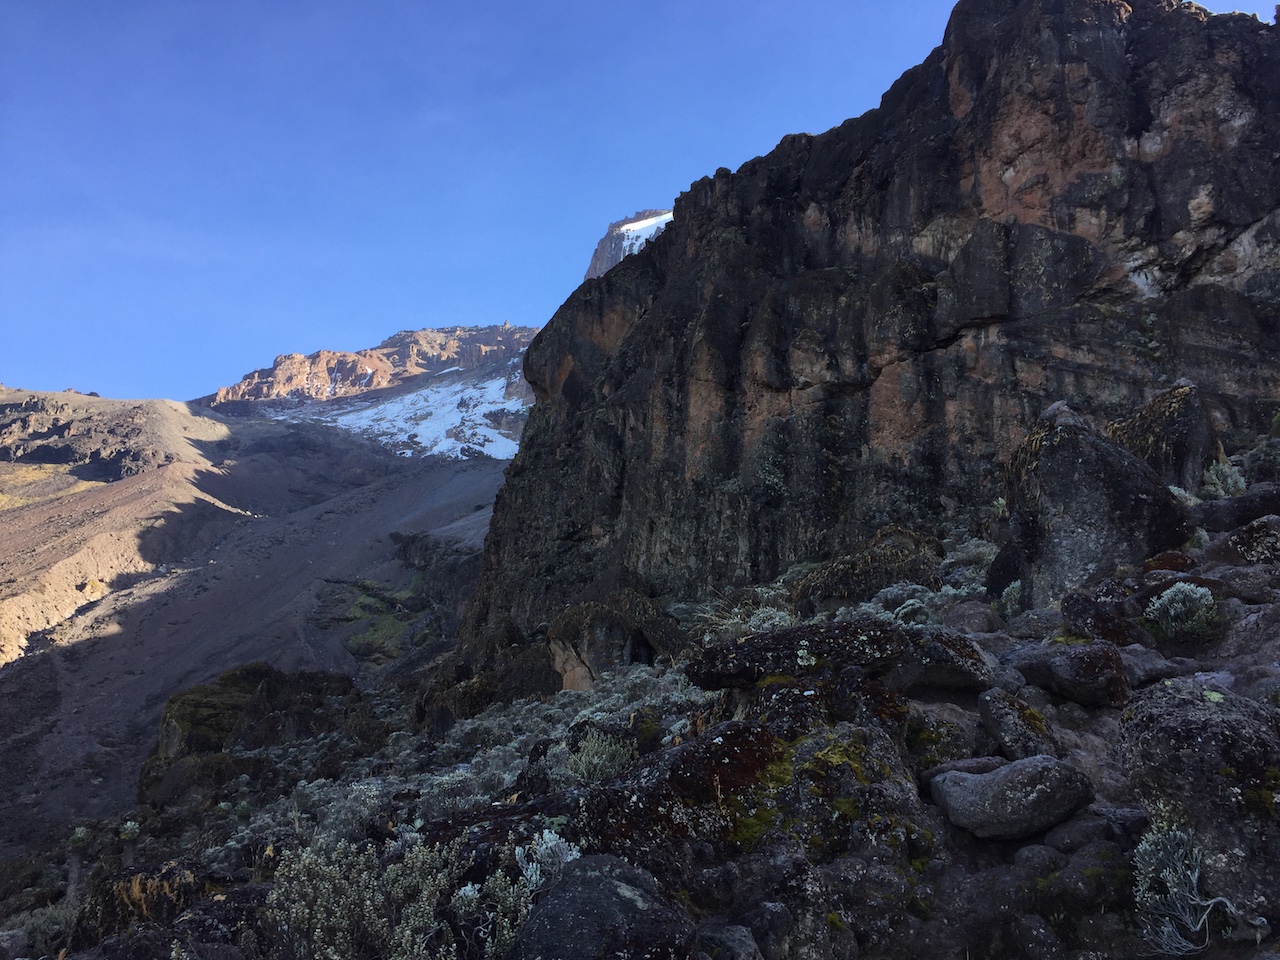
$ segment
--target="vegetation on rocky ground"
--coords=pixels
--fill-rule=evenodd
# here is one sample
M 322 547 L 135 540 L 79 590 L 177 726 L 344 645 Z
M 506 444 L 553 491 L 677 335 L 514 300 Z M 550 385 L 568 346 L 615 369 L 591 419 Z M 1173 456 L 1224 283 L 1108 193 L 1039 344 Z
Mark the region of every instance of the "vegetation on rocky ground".
M 1279 847 L 1280 675 L 1251 667 L 1246 691 L 1204 668 L 1238 642 L 1240 625 L 1273 609 L 1240 598 L 1277 529 L 1251 527 L 1212 538 L 1208 547 L 1103 580 L 1055 610 L 1007 611 L 983 586 L 997 547 L 959 534 L 935 542 L 926 583 L 891 582 L 863 600 L 812 602 L 813 564 L 796 568 L 776 582 L 668 605 L 681 652 L 600 672 L 592 689 L 495 704 L 439 733 L 414 722 L 414 689 L 395 671 L 360 691 L 346 679 L 245 667 L 173 699 L 137 807 L 117 822 L 89 822 L 0 891 L 5 937 L 26 955 L 270 958 L 530 957 L 567 917 L 560 889 L 608 890 L 590 877 L 626 875 L 644 915 L 628 913 L 630 900 L 597 904 L 637 943 L 672 943 L 666 957 L 752 944 L 761 957 L 1033 956 L 1115 957 L 1212 949 L 1231 938 L 1266 942 L 1278 907 L 1265 867 L 1226 862 Z M 1172 782 L 1148 759 L 1170 730 L 1190 721 L 1212 741 L 1186 783 Z M 1235 805 L 1235 833 L 1214 818 L 1203 791 Z M 601 606 L 582 625 L 650 622 L 609 620 Z

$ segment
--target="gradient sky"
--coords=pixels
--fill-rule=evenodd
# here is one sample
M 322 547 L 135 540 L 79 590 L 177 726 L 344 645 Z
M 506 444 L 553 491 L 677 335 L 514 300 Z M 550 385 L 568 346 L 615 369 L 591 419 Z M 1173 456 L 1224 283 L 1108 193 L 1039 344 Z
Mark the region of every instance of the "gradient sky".
M 869 0 L 462 0 L 0 0 L 0 384 L 28 389 L 97 391 L 105 396 L 193 398 L 235 381 L 282 353 L 370 347 L 402 328 L 499 323 L 542 325 L 581 280 L 594 245 L 610 222 L 647 207 L 667 207 L 693 180 L 769 151 L 785 133 L 823 131 L 876 105 L 888 84 L 940 42 L 952 3 L 933 0 L 886 4 Z M 1270 21 L 1275 4 L 1244 7 Z

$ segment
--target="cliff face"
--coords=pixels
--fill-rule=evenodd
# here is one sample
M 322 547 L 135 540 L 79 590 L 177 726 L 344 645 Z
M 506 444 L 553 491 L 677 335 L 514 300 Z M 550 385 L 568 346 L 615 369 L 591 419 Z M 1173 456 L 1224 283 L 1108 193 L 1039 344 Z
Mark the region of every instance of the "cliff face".
M 879 108 L 822 135 L 787 137 L 771 154 L 695 183 L 676 203 L 674 221 L 652 244 L 573 294 L 529 348 L 524 369 L 538 400 L 495 513 L 467 629 L 471 644 L 530 631 L 566 602 L 623 587 L 672 595 L 771 578 L 797 561 L 831 556 L 890 521 L 920 526 L 963 521 L 1002 493 L 999 468 L 1045 407 L 1060 398 L 1094 419 L 1121 417 L 1181 377 L 1197 383 L 1219 431 L 1258 426 L 1280 385 L 1276 337 L 1280 292 L 1280 31 L 1244 15 L 1210 16 L 1196 5 L 1153 0 L 961 0 L 939 48 L 892 86 Z
M 233 401 L 280 399 L 326 399 L 349 396 L 396 385 L 421 374 L 436 374 L 452 368 L 466 369 L 518 357 L 537 332 L 535 328 L 515 327 L 505 324 L 498 326 L 401 331 L 375 348 L 353 352 L 322 350 L 309 355 L 289 354 L 277 357 L 272 367 L 247 374 L 238 384 L 218 389 L 217 393 L 194 402 L 213 407 Z
M 672 210 L 643 210 L 629 218 L 612 223 L 594 251 L 584 279 L 589 280 L 602 276 L 627 256 L 636 252 L 661 232 L 670 223 Z

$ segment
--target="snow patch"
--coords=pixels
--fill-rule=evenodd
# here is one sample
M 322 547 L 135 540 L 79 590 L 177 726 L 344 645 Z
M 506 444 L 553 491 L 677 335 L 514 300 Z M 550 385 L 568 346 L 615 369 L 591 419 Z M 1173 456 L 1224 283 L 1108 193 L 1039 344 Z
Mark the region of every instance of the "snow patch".
M 402 456 L 439 456 L 451 459 L 467 459 L 480 456 L 503 460 L 515 457 L 519 441 L 507 435 L 517 429 L 529 404 L 519 396 L 521 361 L 519 357 L 486 378 L 454 377 L 447 382 L 438 382 L 444 371 L 432 378 L 428 385 L 414 391 L 393 396 L 373 397 L 362 396 L 309 403 L 278 415 L 280 419 L 324 422 L 380 442 Z
M 652 239 L 660 233 L 673 218 L 673 213 L 664 213 L 641 220 L 625 224 L 618 228 L 618 232 L 622 235 L 624 255 L 629 255 L 636 252 Z

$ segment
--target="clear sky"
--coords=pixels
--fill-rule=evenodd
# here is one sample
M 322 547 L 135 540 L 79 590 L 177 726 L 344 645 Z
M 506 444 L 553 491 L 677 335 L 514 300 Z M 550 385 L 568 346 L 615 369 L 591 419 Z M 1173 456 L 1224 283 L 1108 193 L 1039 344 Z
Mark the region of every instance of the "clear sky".
M 593 247 L 610 222 L 648 207 L 667 207 L 693 180 L 766 152 L 786 133 L 823 131 L 876 105 L 888 84 L 940 42 L 952 4 L 946 0 L 633 0 L 0 0 L 0 384 L 41 390 L 78 389 L 118 397 L 196 398 L 287 352 L 368 348 L 402 328 L 499 323 L 542 325 L 581 280 Z M 1275 4 L 1244 7 L 1270 21 Z

